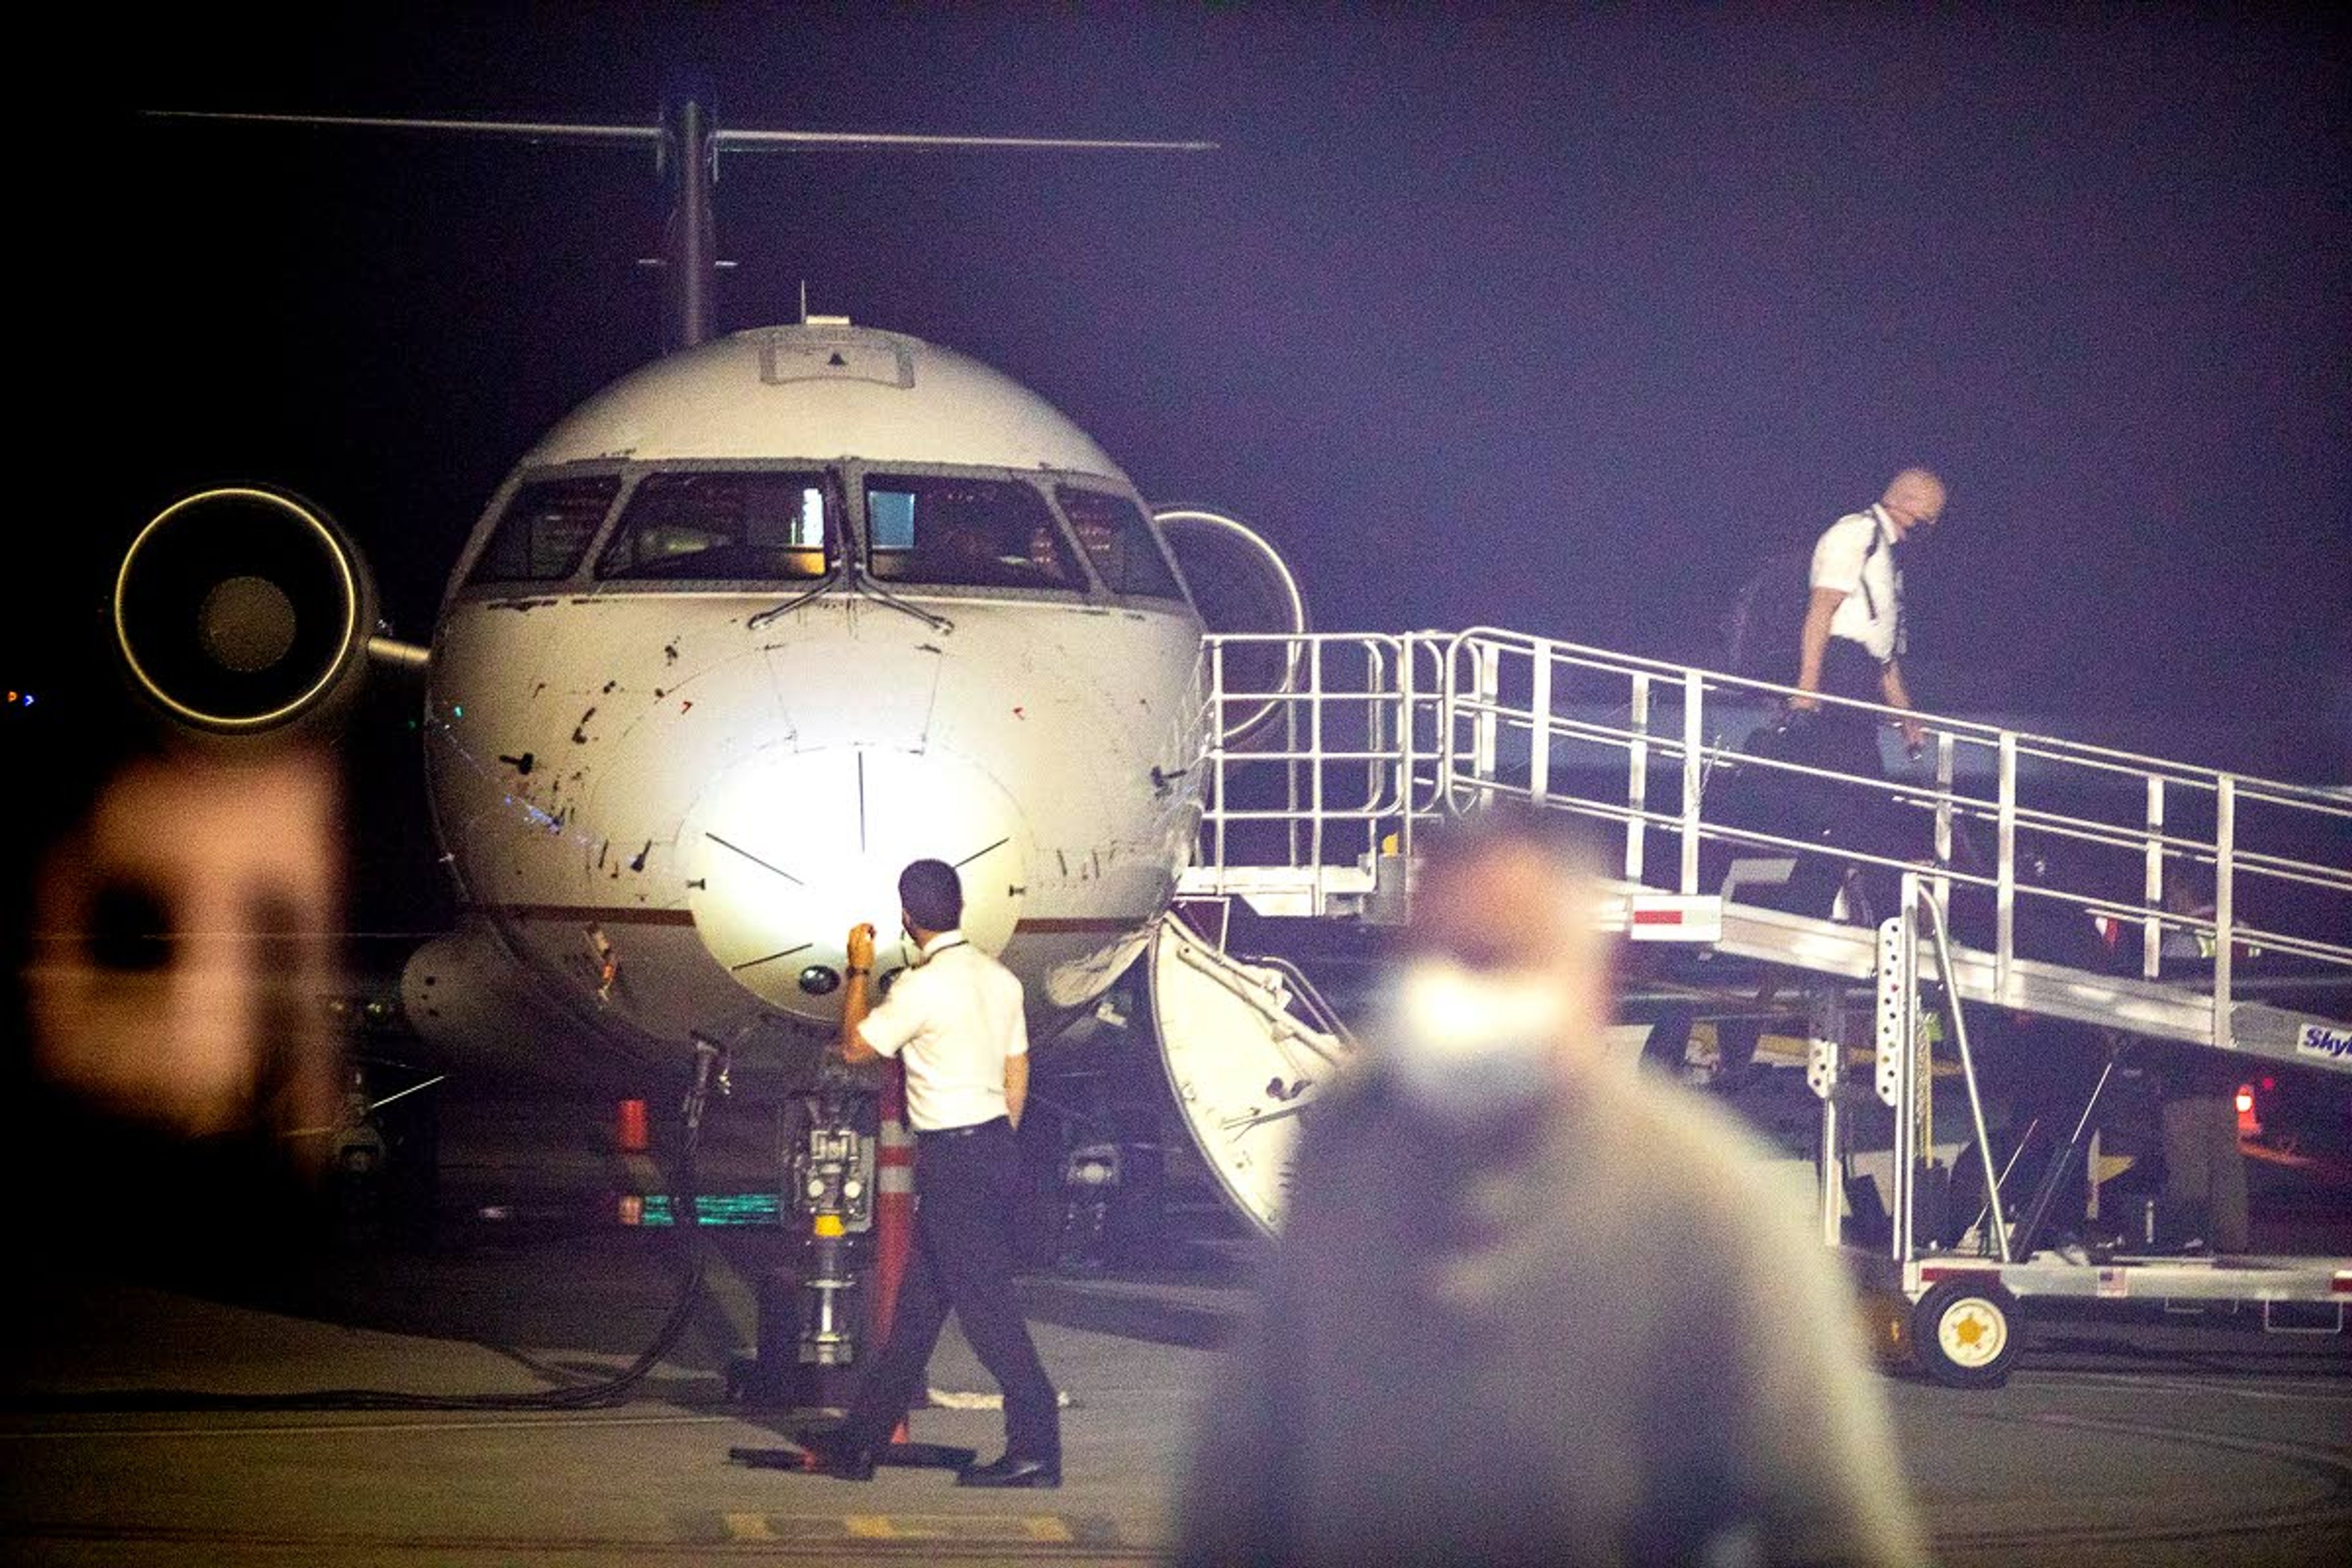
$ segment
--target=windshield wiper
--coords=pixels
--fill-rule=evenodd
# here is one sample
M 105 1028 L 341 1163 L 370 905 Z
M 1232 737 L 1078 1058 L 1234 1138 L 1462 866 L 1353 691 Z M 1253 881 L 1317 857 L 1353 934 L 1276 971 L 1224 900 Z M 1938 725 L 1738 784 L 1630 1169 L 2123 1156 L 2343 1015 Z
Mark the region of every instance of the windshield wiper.
M 866 574 L 859 572 L 853 575 L 852 585 L 854 590 L 884 605 L 917 618 L 942 635 L 953 632 L 953 623 L 946 617 L 925 610 L 897 596 Z
M 806 590 L 793 597 L 747 618 L 744 624 L 746 631 L 757 631 L 771 622 L 780 618 L 838 584 L 846 562 L 837 560 L 821 578 Z

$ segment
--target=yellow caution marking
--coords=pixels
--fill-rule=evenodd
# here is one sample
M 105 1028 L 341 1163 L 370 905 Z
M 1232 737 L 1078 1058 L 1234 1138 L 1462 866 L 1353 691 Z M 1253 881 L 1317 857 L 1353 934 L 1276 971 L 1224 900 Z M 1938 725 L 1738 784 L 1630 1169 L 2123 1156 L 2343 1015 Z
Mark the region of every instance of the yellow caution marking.
M 963 1521 L 954 1517 L 918 1516 L 852 1515 L 844 1517 L 843 1523 L 847 1535 L 853 1539 L 908 1541 L 912 1540 L 946 1540 L 955 1538 Z
M 1076 1520 L 1065 1515 L 946 1514 L 788 1514 L 726 1512 L 717 1516 L 726 1542 L 801 1543 L 835 1542 L 995 1543 L 1012 1549 L 1022 1545 L 1074 1546 L 1091 1539 L 1098 1545 L 1104 1538 L 1101 1521 Z
M 826 1214 L 816 1215 L 814 1222 L 814 1235 L 820 1237 L 839 1237 L 845 1235 L 845 1218 L 839 1215 Z
M 737 1541 L 773 1541 L 778 1539 L 765 1514 L 730 1512 L 722 1515 L 722 1521 L 730 1539 Z

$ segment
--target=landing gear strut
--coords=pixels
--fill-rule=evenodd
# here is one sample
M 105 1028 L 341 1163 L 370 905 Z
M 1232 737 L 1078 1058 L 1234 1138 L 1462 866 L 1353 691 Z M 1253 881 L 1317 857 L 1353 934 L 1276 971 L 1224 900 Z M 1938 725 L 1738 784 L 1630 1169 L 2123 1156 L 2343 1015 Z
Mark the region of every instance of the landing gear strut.
M 730 1394 L 748 1400 L 807 1407 L 838 1407 L 848 1404 L 859 1356 L 886 1341 L 893 1306 L 913 1241 L 912 1139 L 905 1121 L 902 1079 L 893 1063 L 878 1098 L 828 1064 L 814 1093 L 804 1097 L 805 1136 L 790 1146 L 784 1211 L 809 1223 L 801 1273 L 782 1268 L 770 1275 L 760 1294 L 759 1354 L 730 1368 Z M 978 1458 L 974 1449 L 907 1441 L 903 1422 L 888 1444 L 874 1450 L 873 1460 L 881 1465 L 962 1470 Z M 782 1448 L 730 1447 L 730 1460 L 751 1468 L 803 1470 L 822 1468 L 822 1456 L 812 1447 Z M 853 1314 L 856 1273 L 851 1266 L 852 1237 L 871 1237 L 871 1339 L 862 1338 Z

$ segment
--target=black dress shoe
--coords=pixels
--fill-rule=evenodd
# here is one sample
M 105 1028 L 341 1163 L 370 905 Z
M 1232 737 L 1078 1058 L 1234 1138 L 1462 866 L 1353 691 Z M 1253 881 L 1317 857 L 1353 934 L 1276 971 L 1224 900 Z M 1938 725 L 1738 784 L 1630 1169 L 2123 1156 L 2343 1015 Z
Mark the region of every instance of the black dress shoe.
M 871 1481 L 877 1463 L 873 1447 L 851 1442 L 834 1431 L 813 1431 L 795 1434 L 795 1441 L 816 1459 L 816 1472 L 838 1479 L 856 1481 Z
M 989 1464 L 971 1466 L 958 1474 L 957 1486 L 999 1489 L 1055 1489 L 1062 1483 L 1059 1459 L 1022 1458 L 1009 1454 Z

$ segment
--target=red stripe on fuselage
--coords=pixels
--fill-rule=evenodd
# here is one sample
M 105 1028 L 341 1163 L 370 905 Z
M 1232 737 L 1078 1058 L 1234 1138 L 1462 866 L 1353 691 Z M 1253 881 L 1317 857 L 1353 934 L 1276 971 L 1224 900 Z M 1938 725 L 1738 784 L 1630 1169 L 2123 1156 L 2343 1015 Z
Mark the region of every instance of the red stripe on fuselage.
M 468 906 L 470 911 L 517 920 L 624 925 L 690 926 L 696 923 L 690 908 L 579 906 L 517 903 Z M 1024 919 L 1016 923 L 1014 935 L 1124 933 L 1139 930 L 1150 922 L 1150 915 Z
M 625 925 L 690 926 L 695 922 L 691 910 L 684 908 L 575 906 L 542 904 L 494 904 L 471 906 L 472 911 L 517 920 L 588 922 Z

